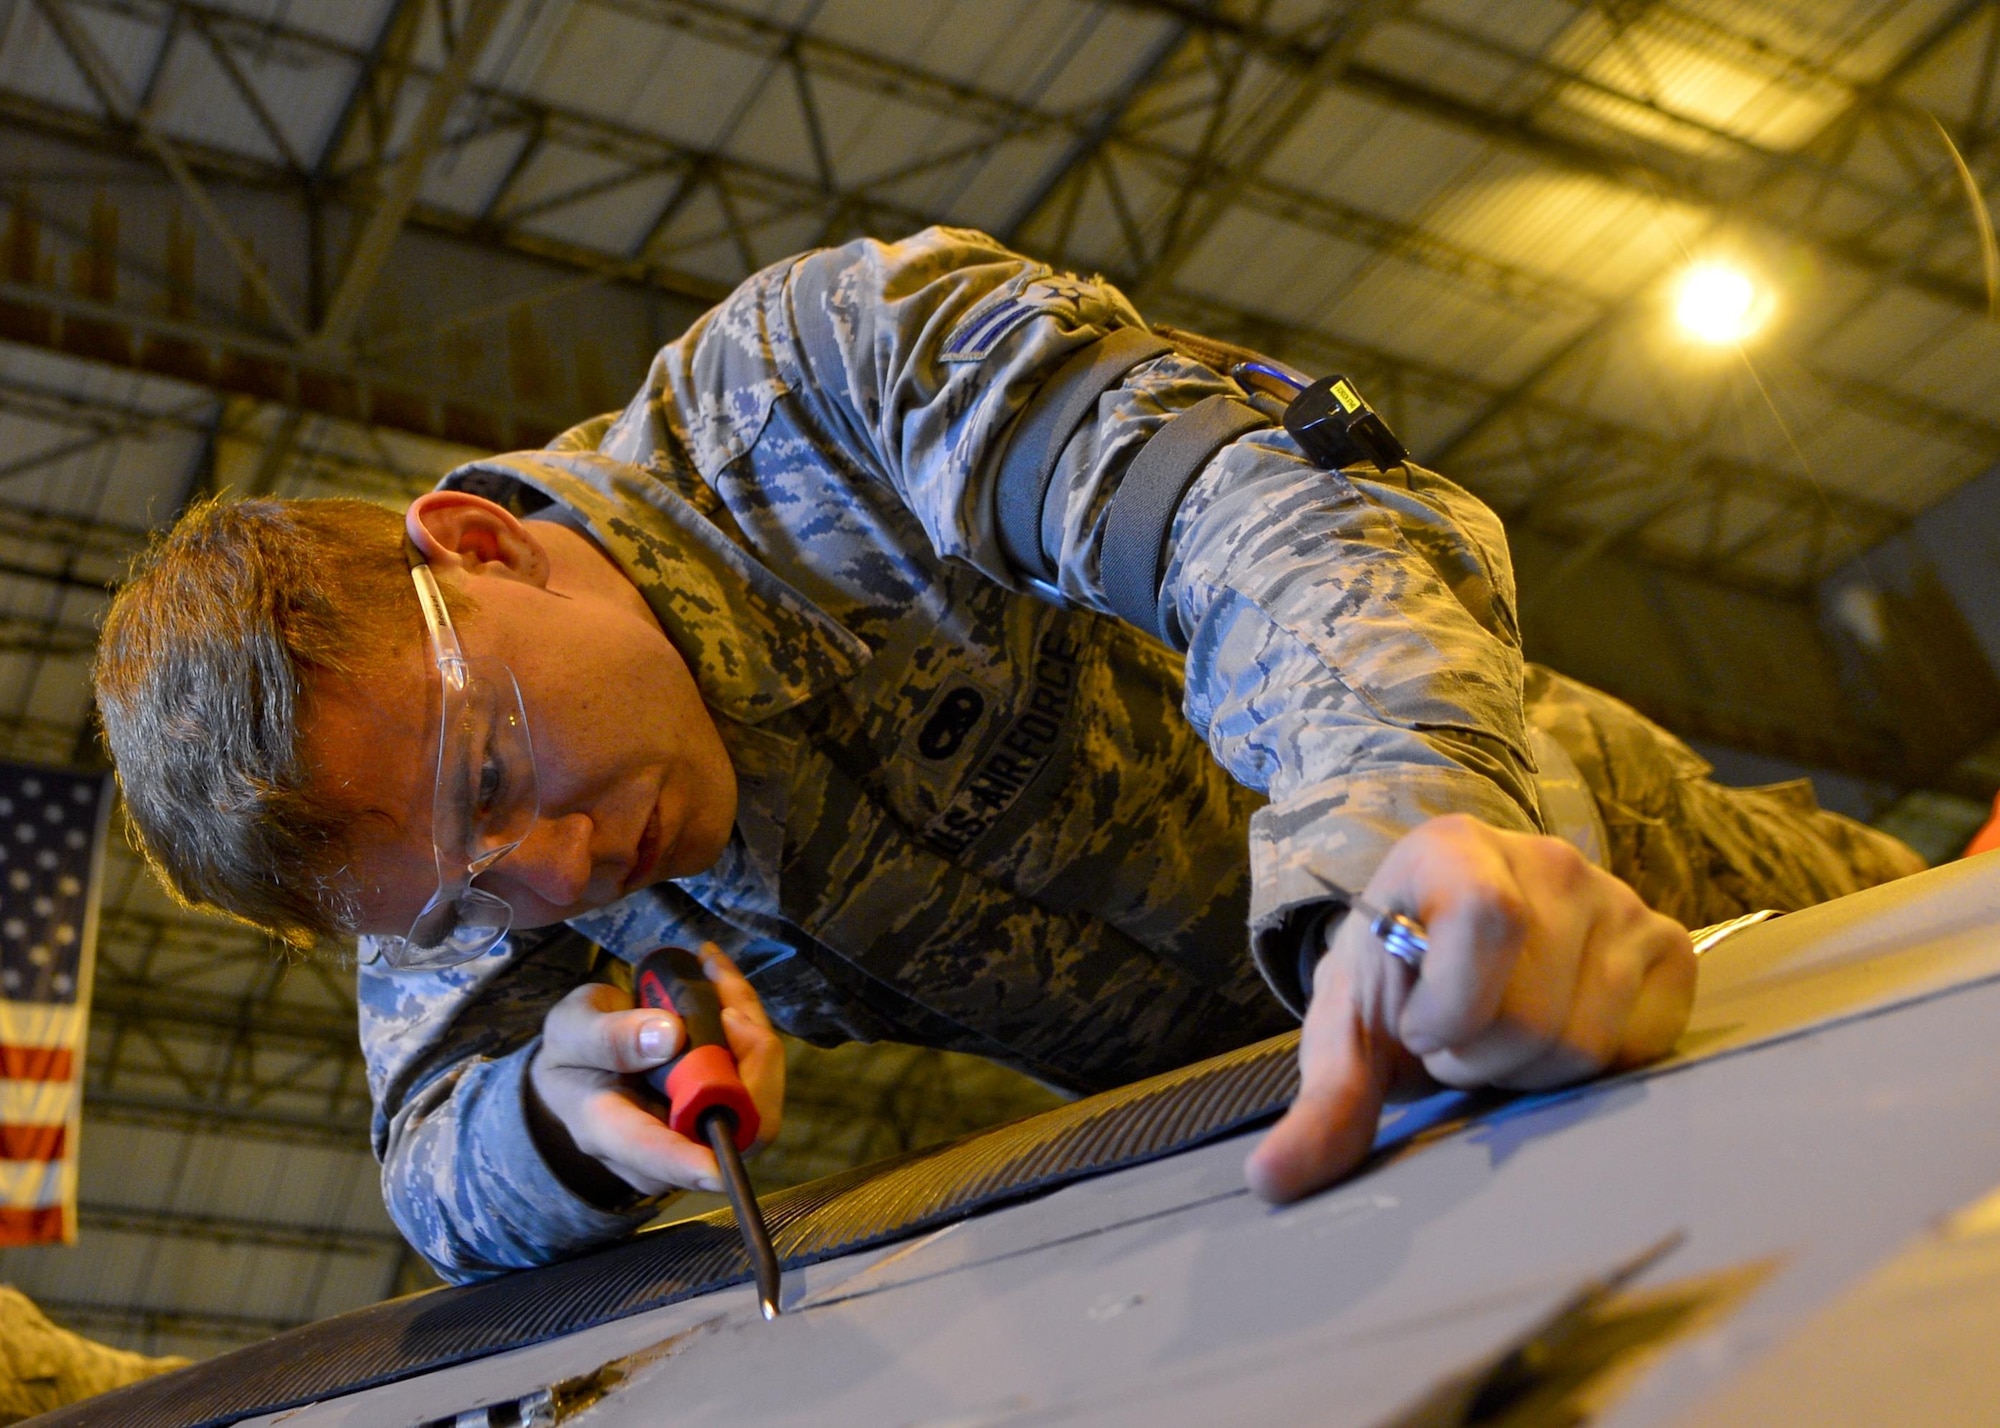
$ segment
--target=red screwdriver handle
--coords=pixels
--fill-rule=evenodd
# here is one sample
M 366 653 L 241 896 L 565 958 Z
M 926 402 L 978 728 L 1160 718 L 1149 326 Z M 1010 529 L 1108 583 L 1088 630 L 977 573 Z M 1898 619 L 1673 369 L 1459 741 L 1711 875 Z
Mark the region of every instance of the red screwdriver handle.
M 720 999 L 714 985 L 706 977 L 699 957 L 678 947 L 661 947 L 640 960 L 635 973 L 635 992 L 641 1006 L 676 1012 L 685 1028 L 685 1044 L 674 1060 L 645 1073 L 647 1081 L 670 1103 L 669 1128 L 699 1143 L 707 1143 L 700 1124 L 705 1114 L 718 1109 L 729 1112 L 733 1120 L 733 1139 L 739 1150 L 747 1150 L 755 1140 L 762 1122 L 751 1095 L 739 1075 L 737 1063 L 722 1028 Z

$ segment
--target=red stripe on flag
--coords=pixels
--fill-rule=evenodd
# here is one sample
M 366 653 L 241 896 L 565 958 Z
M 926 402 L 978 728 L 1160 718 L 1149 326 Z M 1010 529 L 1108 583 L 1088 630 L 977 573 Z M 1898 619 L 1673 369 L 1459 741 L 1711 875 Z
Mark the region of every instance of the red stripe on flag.
M 64 1228 L 64 1216 L 61 1206 L 33 1209 L 0 1208 L 0 1246 L 18 1246 L 62 1241 Z
M 57 1047 L 39 1048 L 0 1044 L 0 1079 L 62 1081 L 72 1079 L 72 1062 L 70 1049 Z
M 60 1125 L 13 1125 L 0 1123 L 0 1160 L 23 1161 L 55 1161 L 62 1158 L 67 1127 Z

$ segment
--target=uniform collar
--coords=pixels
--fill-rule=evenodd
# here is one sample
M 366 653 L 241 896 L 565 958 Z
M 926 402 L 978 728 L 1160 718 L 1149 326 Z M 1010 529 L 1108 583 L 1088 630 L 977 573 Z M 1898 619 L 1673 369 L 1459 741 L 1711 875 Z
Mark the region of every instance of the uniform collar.
M 704 699 L 715 712 L 747 725 L 760 723 L 853 676 L 871 657 L 866 645 L 734 543 L 666 482 L 644 469 L 589 450 L 518 452 L 474 461 L 447 474 L 440 487 L 467 490 L 507 503 L 503 482 L 531 488 L 567 509 L 634 583 L 693 673 Z

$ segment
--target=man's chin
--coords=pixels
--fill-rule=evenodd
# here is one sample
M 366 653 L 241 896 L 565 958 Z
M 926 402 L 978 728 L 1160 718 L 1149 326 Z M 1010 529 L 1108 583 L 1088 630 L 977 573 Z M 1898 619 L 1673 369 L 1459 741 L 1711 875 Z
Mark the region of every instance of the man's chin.
M 709 835 L 698 840 L 691 836 L 683 836 L 660 860 L 651 880 L 655 882 L 701 875 L 711 870 L 721 858 L 728 845 L 730 829 L 726 829 L 718 836 Z

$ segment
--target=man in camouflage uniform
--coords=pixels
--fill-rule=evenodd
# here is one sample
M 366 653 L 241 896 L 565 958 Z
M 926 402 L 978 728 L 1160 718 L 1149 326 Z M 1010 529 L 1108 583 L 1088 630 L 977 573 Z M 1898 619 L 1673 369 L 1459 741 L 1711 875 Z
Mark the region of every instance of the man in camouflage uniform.
M 52 1323 L 29 1297 L 10 1285 L 0 1284 L 0 1425 L 9 1425 L 152 1376 L 187 1366 L 192 1361 L 181 1356 L 151 1357 L 93 1341 Z
M 633 403 L 536 451 L 471 463 L 409 509 L 409 541 L 459 598 L 466 649 L 509 661 L 525 697 L 543 789 L 536 830 L 480 880 L 513 907 L 516 932 L 482 957 L 443 971 L 361 966 L 362 1023 L 389 1207 L 417 1249 L 456 1279 L 540 1261 L 630 1230 L 672 1186 L 709 1182 L 713 1163 L 647 1116 L 618 1077 L 667 1056 L 679 1030 L 604 982 L 600 950 L 629 961 L 662 942 L 711 943 L 745 1074 L 774 1113 L 778 1059 L 757 1000 L 783 1028 L 818 1043 L 889 1037 L 986 1055 L 1078 1091 L 1110 1086 L 1277 1032 L 1306 1012 L 1300 1102 L 1249 1164 L 1259 1192 L 1284 1199 L 1332 1179 L 1365 1153 L 1383 1095 L 1428 1073 L 1453 1084 L 1545 1085 L 1663 1053 L 1685 1022 L 1694 969 L 1682 924 L 1817 901 L 1920 866 L 1903 848 L 1785 792 L 1723 791 L 1690 751 L 1615 701 L 1521 662 L 1504 533 L 1469 494 L 1417 466 L 1326 472 L 1305 459 L 1259 395 L 1151 333 L 1118 291 L 1029 264 L 974 233 L 938 231 L 805 255 L 758 274 L 660 354 Z M 354 805 L 358 832 L 338 840 L 346 924 L 371 935 L 407 927 L 426 891 L 437 678 L 413 643 L 387 673 L 298 670 L 299 758 L 269 779 L 313 780 Z M 135 820 L 160 866 L 185 894 L 225 901 L 189 854 L 136 714 L 161 657 L 146 624 L 193 549 L 256 543 L 245 530 L 274 505 L 201 511 L 130 585 L 107 625 L 99 693 Z M 1433 950 L 1415 981 L 1391 966 L 1348 904 L 1359 893 L 1425 918 Z M 1224 412 L 1221 444 L 1188 447 L 1181 418 Z M 1159 475 L 1174 442 L 1195 452 L 1182 479 Z M 234 609 L 278 598 L 247 586 L 227 592 Z

